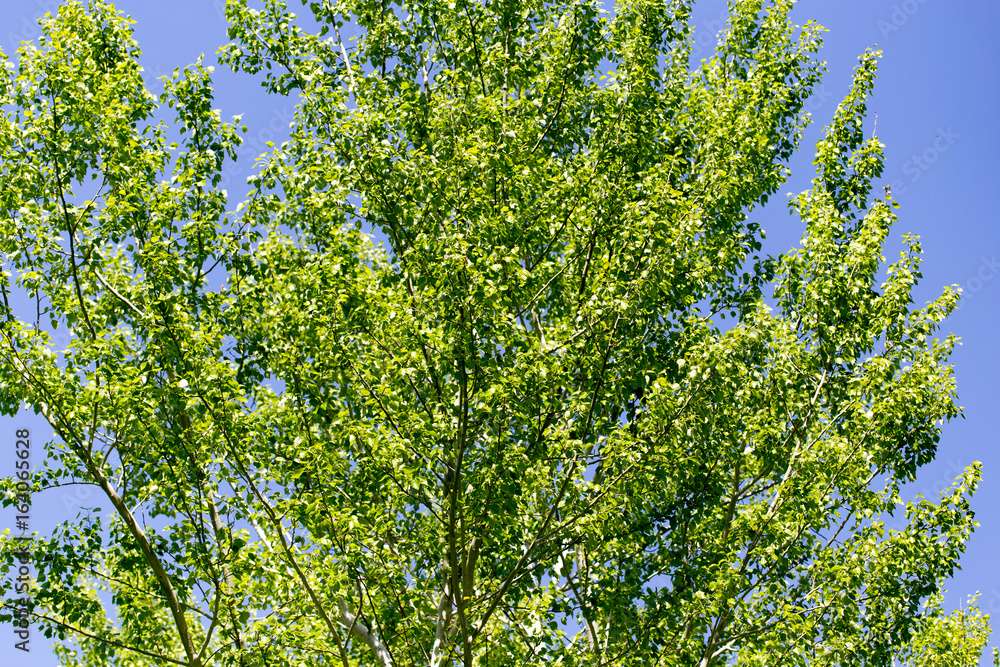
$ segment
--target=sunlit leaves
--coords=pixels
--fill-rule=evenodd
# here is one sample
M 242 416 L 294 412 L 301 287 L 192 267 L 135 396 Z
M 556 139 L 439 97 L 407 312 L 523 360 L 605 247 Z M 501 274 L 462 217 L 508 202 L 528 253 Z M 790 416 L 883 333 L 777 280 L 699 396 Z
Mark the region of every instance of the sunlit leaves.
M 288 140 L 261 157 L 245 200 L 234 207 L 217 185 L 241 135 L 212 108 L 212 70 L 200 61 L 169 76 L 159 99 L 144 90 L 127 24 L 109 6 L 69 4 L 47 24 L 39 47 L 26 47 L 3 88 L 0 248 L 12 279 L 46 317 L 4 310 L 0 394 L 8 414 L 22 401 L 43 414 L 56 430 L 38 490 L 76 481 L 97 485 L 111 516 L 87 509 L 43 544 L 37 621 L 65 641 L 67 663 L 281 664 L 687 664 L 699 663 L 840 664 L 942 654 L 962 655 L 983 643 L 980 616 L 943 617 L 936 599 L 975 526 L 968 502 L 980 475 L 975 467 L 943 498 L 910 504 L 907 528 L 889 532 L 880 519 L 901 507 L 900 488 L 934 457 L 943 421 L 959 415 L 948 356 L 955 339 L 933 339 L 958 297 L 951 289 L 922 309 L 913 305 L 921 248 L 912 237 L 892 265 L 881 257 L 895 220 L 895 202 L 870 196 L 882 166 L 882 145 L 862 133 L 876 54 L 862 56 L 852 89 L 817 147 L 815 186 L 792 202 L 805 228 L 800 248 L 777 257 L 763 255 L 763 229 L 749 216 L 779 189 L 808 119 L 803 106 L 820 75 L 818 25 L 791 26 L 788 2 L 737 2 L 714 56 L 690 71 L 690 2 L 625 1 L 612 13 L 588 2 L 310 2 L 302 20 L 281 1 L 227 3 L 231 42 L 220 50 L 222 61 L 299 102 Z M 68 329 L 72 342 L 57 350 L 44 324 Z M 176 123 L 171 144 L 161 116 Z

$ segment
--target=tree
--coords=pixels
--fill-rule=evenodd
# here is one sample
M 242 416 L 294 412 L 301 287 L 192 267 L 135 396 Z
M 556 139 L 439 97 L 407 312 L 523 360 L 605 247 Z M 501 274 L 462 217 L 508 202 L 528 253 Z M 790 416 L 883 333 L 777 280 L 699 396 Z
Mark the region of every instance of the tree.
M 809 118 L 802 107 L 821 76 L 819 25 L 792 26 L 788 2 L 734 1 L 716 56 L 691 72 L 690 1 L 622 0 L 611 14 L 587 0 L 471 2 L 309 2 L 306 21 L 275 0 L 257 9 L 229 0 L 230 43 L 219 50 L 223 63 L 260 77 L 269 92 L 299 99 L 291 139 L 264 156 L 246 199 L 233 208 L 219 184 L 225 159 L 234 159 L 241 131 L 212 110 L 211 69 L 198 63 L 173 74 L 158 99 L 144 87 L 128 23 L 110 4 L 65 3 L 4 75 L 0 178 L 4 280 L 0 404 L 7 415 L 24 403 L 43 415 L 56 431 L 32 490 L 84 483 L 100 488 L 111 512 L 85 511 L 34 543 L 33 621 L 58 640 L 67 665 L 536 665 L 885 664 L 973 658 L 985 643 L 985 618 L 975 609 L 946 618 L 939 596 L 976 524 L 968 503 L 981 474 L 975 464 L 939 500 L 902 503 L 899 491 L 935 454 L 942 423 L 959 414 L 948 356 L 955 339 L 933 337 L 959 298 L 955 288 L 921 308 L 912 303 L 921 250 L 912 236 L 878 282 L 896 203 L 871 194 L 882 169 L 882 144 L 863 135 L 865 103 L 875 80 L 877 53 L 866 53 L 817 150 L 814 186 L 791 202 L 806 227 L 799 250 L 768 257 L 752 214 L 780 188 Z M 48 327 L 68 327 L 72 342 L 55 350 Z M 34 298 L 37 313 L 17 312 L 15 289 Z M 905 510 L 907 527 L 890 532 L 880 519 Z M 16 542 L 6 534 L 3 553 L 10 568 Z M 160 119 L 173 113 L 176 143 Z

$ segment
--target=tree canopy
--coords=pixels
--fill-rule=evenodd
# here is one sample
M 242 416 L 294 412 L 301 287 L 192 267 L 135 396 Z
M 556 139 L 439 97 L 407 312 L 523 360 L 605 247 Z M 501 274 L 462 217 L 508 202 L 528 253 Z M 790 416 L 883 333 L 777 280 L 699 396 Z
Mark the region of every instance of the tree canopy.
M 0 252 L 3 258 L 0 409 L 10 416 L 26 405 L 45 417 L 55 434 L 32 478 L 34 494 L 70 483 L 96 486 L 110 511 L 86 509 L 33 543 L 32 623 L 57 640 L 66 665 L 712 665 L 973 664 L 988 637 L 987 618 L 975 608 L 946 615 L 940 596 L 976 524 L 968 502 L 981 476 L 976 464 L 937 499 L 901 500 L 900 489 L 935 456 L 943 422 L 960 415 L 949 357 L 955 338 L 937 333 L 960 296 L 953 287 L 921 307 L 911 297 L 920 275 L 920 245 L 908 235 L 891 263 L 882 256 L 898 206 L 880 184 L 883 145 L 863 129 L 879 53 L 861 55 L 852 86 L 816 147 L 814 185 L 789 203 L 804 229 L 800 248 L 770 256 L 754 216 L 785 181 L 809 118 L 804 105 L 823 74 L 820 25 L 792 25 L 789 0 L 734 2 L 714 56 L 692 68 L 691 1 L 622 0 L 612 7 L 588 0 L 350 0 L 307 2 L 300 19 L 281 0 L 227 2 L 230 41 L 219 60 L 298 103 L 290 138 L 261 158 L 246 197 L 235 203 L 219 185 L 245 130 L 213 109 L 211 69 L 199 62 L 173 73 L 158 97 L 146 88 L 129 22 L 108 3 L 65 2 L 0 75 Z M 8 531 L 2 543 L 7 572 L 16 562 L 16 537 Z M 905 512 L 906 527 L 889 531 L 882 519 Z M 55 327 L 68 329 L 71 342 L 57 349 Z M 6 504 L 23 498 L 10 478 Z

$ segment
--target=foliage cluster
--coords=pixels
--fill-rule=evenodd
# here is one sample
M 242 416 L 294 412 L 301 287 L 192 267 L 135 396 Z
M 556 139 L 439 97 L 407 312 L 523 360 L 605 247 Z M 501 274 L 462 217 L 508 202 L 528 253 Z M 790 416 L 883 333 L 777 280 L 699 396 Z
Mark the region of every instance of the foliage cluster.
M 712 665 L 971 664 L 987 639 L 979 610 L 945 616 L 939 596 L 976 524 L 968 503 L 980 476 L 975 465 L 938 499 L 901 504 L 899 489 L 935 456 L 942 422 L 959 415 L 948 357 L 955 339 L 934 336 L 959 297 L 953 288 L 922 308 L 913 304 L 921 248 L 912 236 L 888 266 L 881 255 L 897 204 L 871 192 L 882 171 L 882 144 L 862 132 L 878 54 L 866 53 L 817 150 L 815 184 L 790 204 L 805 228 L 800 248 L 775 257 L 762 253 L 763 230 L 750 217 L 780 188 L 809 119 L 803 107 L 821 76 L 819 25 L 792 26 L 789 0 L 734 2 L 714 57 L 691 70 L 691 1 L 620 0 L 611 14 L 592 0 L 347 0 L 307 2 L 302 21 L 280 0 L 228 1 L 229 38 L 219 58 L 299 103 L 290 139 L 263 157 L 246 199 L 233 208 L 218 182 L 242 135 L 213 109 L 211 69 L 198 63 L 174 73 L 158 98 L 147 90 L 128 23 L 110 4 L 67 2 L 0 77 L 0 250 L 4 264 L 0 368 L 0 409 L 10 415 L 26 404 L 44 416 L 56 433 L 34 478 L 37 492 L 70 484 L 94 484 L 112 511 L 86 510 L 37 542 L 33 621 L 57 639 L 66 665 Z M 55 350 L 49 328 L 67 327 L 72 342 Z M 888 531 L 880 519 L 902 510 L 907 527 Z M 173 113 L 179 141 L 171 143 L 162 114 Z

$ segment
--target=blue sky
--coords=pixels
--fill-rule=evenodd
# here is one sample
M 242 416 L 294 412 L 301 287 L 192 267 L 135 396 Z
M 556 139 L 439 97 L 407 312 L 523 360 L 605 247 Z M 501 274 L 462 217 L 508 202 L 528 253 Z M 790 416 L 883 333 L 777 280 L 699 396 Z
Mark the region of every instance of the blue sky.
M 1000 4 L 994 0 L 801 0 L 793 12 L 798 23 L 813 18 L 828 29 L 821 57 L 828 62 L 828 74 L 809 105 L 814 121 L 803 143 L 804 150 L 791 164 L 793 175 L 782 191 L 794 194 L 810 186 L 813 145 L 847 90 L 858 55 L 873 45 L 884 51 L 867 127 L 885 143 L 886 169 L 880 184 L 891 185 L 894 198 L 900 202 L 899 222 L 882 253 L 890 260 L 897 256 L 903 232 L 920 235 L 924 252 L 923 279 L 917 291 L 918 305 L 937 296 L 945 285 L 958 284 L 964 289 L 962 307 L 946 322 L 944 330 L 962 338 L 953 358 L 960 400 L 966 417 L 946 425 L 936 461 L 924 469 L 907 494 L 934 497 L 975 460 L 983 462 L 984 480 L 973 504 L 981 526 L 969 545 L 960 570 L 949 585 L 948 605 L 957 607 L 967 595 L 980 591 L 982 608 L 994 614 L 993 628 L 1000 630 L 1000 451 L 1000 408 L 996 405 L 1000 372 L 1000 219 L 1000 190 L 994 186 L 1000 173 Z M 150 80 L 205 55 L 206 63 L 214 62 L 214 52 L 226 39 L 222 0 L 121 0 L 116 5 L 136 20 L 135 31 Z M 243 194 L 251 158 L 287 131 L 295 102 L 287 98 L 266 98 L 255 80 L 219 69 L 216 78 L 216 102 L 224 118 L 240 113 L 251 130 L 242 151 L 243 167 L 230 173 L 225 186 L 234 198 Z M 0 47 L 11 55 L 21 40 L 37 38 L 36 18 L 55 7 L 55 0 L 4 0 L 0 23 Z M 98 500 L 82 490 L 36 499 L 31 528 L 43 532 Z M 772 253 L 797 244 L 803 223 L 788 216 L 781 196 L 755 218 L 764 225 Z M 726 4 L 723 0 L 700 1 L 694 19 L 697 57 L 709 57 Z M 13 430 L 27 426 L 35 431 L 39 447 L 50 430 L 30 413 L 15 420 L 0 417 L 0 476 L 13 472 Z M 58 664 L 43 638 L 33 632 L 30 657 L 13 649 L 13 635 L 5 628 L 0 629 L 0 660 L 40 667 Z

